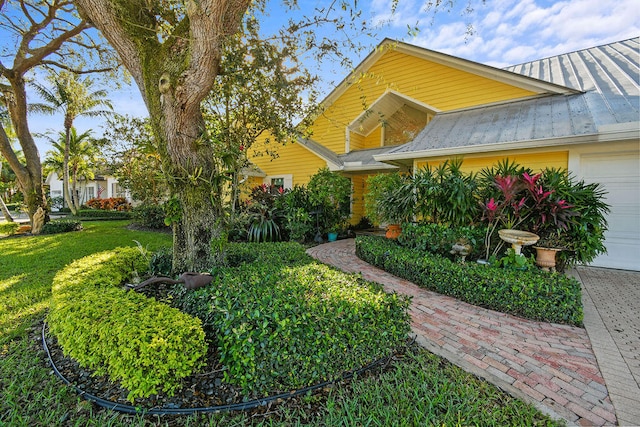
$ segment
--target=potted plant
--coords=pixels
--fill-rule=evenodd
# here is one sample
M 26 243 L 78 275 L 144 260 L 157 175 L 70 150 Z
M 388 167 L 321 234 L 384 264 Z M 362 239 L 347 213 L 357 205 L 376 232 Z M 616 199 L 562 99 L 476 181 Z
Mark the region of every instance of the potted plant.
M 404 178 L 404 183 L 398 187 L 388 188 L 380 197 L 377 204 L 379 218 L 387 223 L 387 228 L 386 237 L 394 239 L 398 237 L 401 233 L 401 225 L 412 220 L 414 215 L 415 197 L 410 178 Z
M 533 247 L 536 251 L 536 265 L 545 271 L 556 271 L 556 257 L 557 253 L 567 248 L 567 245 L 564 234 L 556 230 L 556 232 L 550 233 L 542 237 Z

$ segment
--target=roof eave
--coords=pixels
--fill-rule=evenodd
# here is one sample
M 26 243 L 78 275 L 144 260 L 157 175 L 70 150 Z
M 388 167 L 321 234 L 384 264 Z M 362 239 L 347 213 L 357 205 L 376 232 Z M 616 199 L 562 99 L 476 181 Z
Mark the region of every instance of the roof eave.
M 599 142 L 604 141 L 600 138 L 601 134 L 589 134 L 576 136 L 509 142 L 476 145 L 412 151 L 399 153 L 390 153 L 373 156 L 375 160 L 381 162 L 395 162 L 405 160 L 410 160 L 428 157 L 448 156 L 483 153 L 511 150 L 539 148 L 546 148 L 558 146 Z M 612 134 L 608 134 L 609 140 L 620 140 L 621 134 L 614 138 Z M 631 139 L 625 134 L 628 137 L 623 139 Z

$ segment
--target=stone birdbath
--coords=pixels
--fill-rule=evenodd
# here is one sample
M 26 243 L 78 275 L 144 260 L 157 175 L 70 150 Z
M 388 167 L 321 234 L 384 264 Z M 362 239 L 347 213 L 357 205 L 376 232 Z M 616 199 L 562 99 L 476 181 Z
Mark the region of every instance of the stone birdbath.
M 498 233 L 501 239 L 506 242 L 511 244 L 514 251 L 516 255 L 520 255 L 521 253 L 522 246 L 527 246 L 535 244 L 539 240 L 539 236 L 533 233 L 519 230 L 511 229 L 502 229 L 498 231 Z

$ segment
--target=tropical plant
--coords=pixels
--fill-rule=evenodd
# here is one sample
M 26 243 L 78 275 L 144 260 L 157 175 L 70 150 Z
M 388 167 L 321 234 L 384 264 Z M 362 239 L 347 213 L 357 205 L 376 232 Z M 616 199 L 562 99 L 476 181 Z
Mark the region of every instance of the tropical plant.
M 310 202 L 314 205 L 315 209 L 321 211 L 319 220 L 325 232 L 332 231 L 338 231 L 346 226 L 346 222 L 350 215 L 352 189 L 351 180 L 343 176 L 336 172 L 332 172 L 327 168 L 322 168 L 315 174 L 311 178 L 307 186 L 309 192 Z
M 253 188 L 250 197 L 248 204 L 248 209 L 251 219 L 247 236 L 249 241 L 254 242 L 275 242 L 281 240 L 281 228 L 282 216 L 276 204 L 276 199 L 282 196 L 285 191 L 281 188 L 271 185 L 262 184 Z
M 67 184 L 71 186 L 71 195 L 69 207 L 74 215 L 80 208 L 80 198 L 78 195 L 77 185 L 80 178 L 87 180 L 94 179 L 94 170 L 99 160 L 99 150 L 96 145 L 95 139 L 92 136 L 92 129 L 88 130 L 81 134 L 77 134 L 75 127 L 71 127 L 68 132 L 58 132 L 58 140 L 48 137 L 53 149 L 47 152 L 43 165 L 45 172 L 55 172 L 60 176 L 64 176 L 66 166 Z
M 73 123 L 77 117 L 88 117 L 107 116 L 111 114 L 112 106 L 110 101 L 106 99 L 107 91 L 102 89 L 91 92 L 93 81 L 88 76 L 83 80 L 79 80 L 78 75 L 73 73 L 63 71 L 57 74 L 53 73 L 47 77 L 53 86 L 52 90 L 38 83 L 33 83 L 37 93 L 43 99 L 44 103 L 36 103 L 31 105 L 31 109 L 45 114 L 54 114 L 58 112 L 62 113 L 64 118 L 64 125 L 63 176 L 63 195 L 74 216 L 80 208 L 80 203 L 77 197 L 73 197 L 69 192 L 70 179 L 69 172 L 71 151 Z M 75 196 L 75 189 L 73 195 Z
M 313 239 L 316 225 L 311 213 L 313 210 L 313 206 L 310 200 L 310 193 L 304 186 L 296 185 L 291 189 L 284 192 L 284 194 L 276 199 L 276 205 L 284 216 L 285 220 L 284 226 L 289 236 L 289 240 L 300 242 Z
M 366 216 L 375 224 L 379 225 L 385 221 L 382 212 L 382 206 L 379 204 L 383 197 L 401 186 L 404 182 L 403 176 L 398 172 L 382 173 L 369 176 L 366 181 L 366 191 L 364 196 L 365 212 Z
M 455 158 L 443 162 L 436 167 L 426 166 L 416 172 L 413 181 L 416 203 L 415 211 L 421 221 L 458 226 L 471 224 L 478 213 L 478 206 L 475 198 L 475 194 L 477 185 L 474 173 L 465 174 L 461 171 L 462 158 Z

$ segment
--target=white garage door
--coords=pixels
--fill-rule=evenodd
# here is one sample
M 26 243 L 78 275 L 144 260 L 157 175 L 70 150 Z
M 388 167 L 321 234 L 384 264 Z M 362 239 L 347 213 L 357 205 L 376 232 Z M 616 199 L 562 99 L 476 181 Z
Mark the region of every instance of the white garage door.
M 637 150 L 632 152 L 611 154 L 582 154 L 581 159 L 581 172 L 586 183 L 596 182 L 602 184 L 607 192 L 606 201 L 611 207 L 611 211 L 607 219 L 609 229 L 606 234 L 605 245 L 609 253 L 597 257 L 590 265 L 595 266 L 640 271 L 640 159 Z

